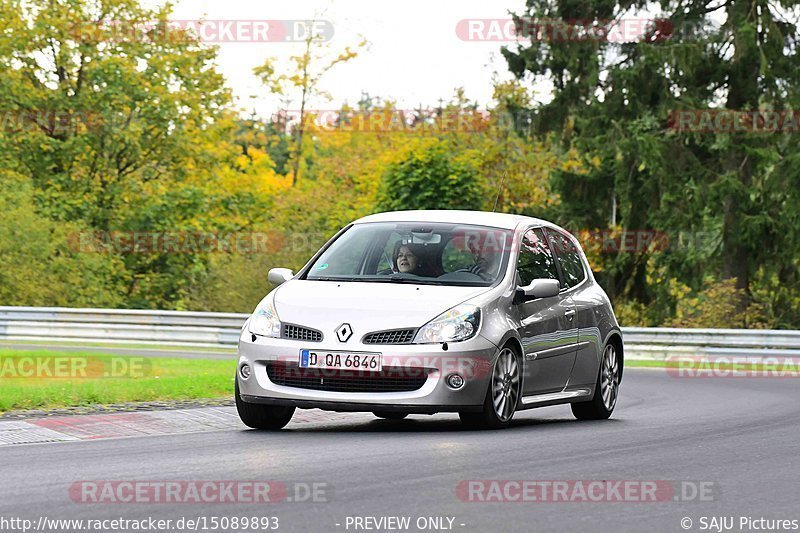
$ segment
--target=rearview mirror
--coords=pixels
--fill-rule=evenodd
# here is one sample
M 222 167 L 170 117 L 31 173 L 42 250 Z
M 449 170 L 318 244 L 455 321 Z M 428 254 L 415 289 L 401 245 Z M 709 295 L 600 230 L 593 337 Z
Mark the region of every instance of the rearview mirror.
M 536 299 L 552 297 L 558 295 L 560 290 L 560 284 L 558 280 L 550 279 L 535 279 L 527 286 L 520 289 L 524 293 L 525 301 Z
M 285 268 L 273 268 L 269 270 L 268 277 L 269 282 L 275 285 L 279 285 L 293 278 L 294 274 L 292 270 Z
M 413 231 L 410 236 L 411 237 L 410 242 L 412 244 L 418 244 L 422 245 L 431 244 L 440 244 L 442 238 L 441 234 L 429 232 L 417 232 Z

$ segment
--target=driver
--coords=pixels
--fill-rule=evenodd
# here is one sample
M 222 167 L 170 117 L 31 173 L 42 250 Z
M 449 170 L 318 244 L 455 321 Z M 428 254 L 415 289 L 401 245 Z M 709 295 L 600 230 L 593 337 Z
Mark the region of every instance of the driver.
M 424 265 L 419 250 L 414 246 L 407 244 L 403 244 L 395 249 L 393 260 L 395 271 L 402 273 L 408 273 L 420 275 Z

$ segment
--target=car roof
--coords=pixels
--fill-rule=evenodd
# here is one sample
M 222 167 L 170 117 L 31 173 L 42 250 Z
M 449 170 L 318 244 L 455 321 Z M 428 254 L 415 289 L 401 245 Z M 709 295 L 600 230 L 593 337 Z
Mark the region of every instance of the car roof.
M 435 222 L 469 224 L 506 229 L 515 229 L 520 223 L 556 226 L 544 220 L 515 214 L 462 210 L 408 210 L 379 213 L 366 216 L 354 221 L 354 224 L 381 222 Z

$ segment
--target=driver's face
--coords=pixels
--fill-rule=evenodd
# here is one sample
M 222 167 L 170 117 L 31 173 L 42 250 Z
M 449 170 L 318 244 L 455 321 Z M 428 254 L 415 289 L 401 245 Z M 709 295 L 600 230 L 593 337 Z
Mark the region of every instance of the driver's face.
M 399 272 L 404 273 L 409 273 L 414 271 L 417 267 L 418 263 L 418 259 L 406 246 L 402 246 L 398 251 L 397 264 Z

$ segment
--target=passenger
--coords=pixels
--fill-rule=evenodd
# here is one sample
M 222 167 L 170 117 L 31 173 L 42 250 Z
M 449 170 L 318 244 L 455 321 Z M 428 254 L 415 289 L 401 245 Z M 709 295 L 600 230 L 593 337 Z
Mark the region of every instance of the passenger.
M 501 255 L 495 246 L 484 246 L 482 250 L 476 241 L 472 241 L 468 243 L 468 247 L 472 253 L 474 262 L 473 266 L 463 270 L 473 273 L 488 281 L 495 279 L 499 270 Z
M 487 282 L 496 278 L 499 267 L 500 255 L 493 253 L 487 253 L 476 258 L 474 265 L 466 270 L 481 277 Z

